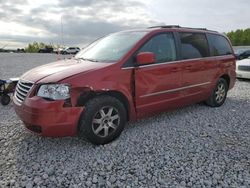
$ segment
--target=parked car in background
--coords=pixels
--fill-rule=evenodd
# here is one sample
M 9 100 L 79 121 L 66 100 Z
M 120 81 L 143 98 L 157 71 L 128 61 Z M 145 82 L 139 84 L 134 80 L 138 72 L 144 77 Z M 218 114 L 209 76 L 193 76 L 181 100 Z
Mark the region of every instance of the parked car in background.
M 51 47 L 47 46 L 47 47 L 39 49 L 38 53 L 53 53 L 53 49 L 54 51 L 53 47 Z
M 60 51 L 62 52 L 59 53 L 64 54 L 75 54 L 79 52 L 80 50 L 80 48 L 78 47 L 68 47 L 66 48 Z
M 100 39 L 91 44 L 81 51 L 73 58 L 35 68 L 22 75 L 18 83 L 14 97 L 15 111 L 24 123 L 25 127 L 35 133 L 45 136 L 72 136 L 78 134 L 95 144 L 105 144 L 117 138 L 121 133 L 127 121 L 150 116 L 165 111 L 203 101 L 211 107 L 220 107 L 226 99 L 228 90 L 235 85 L 235 57 L 229 39 L 225 36 L 215 31 L 175 26 L 160 26 L 151 28 L 114 33 Z
M 247 58 L 250 56 L 250 49 L 237 49 L 235 52 L 235 53 L 237 60 L 239 60 Z
M 248 57 L 248 58 L 240 60 L 239 59 L 236 63 L 236 74 L 237 78 L 239 78 L 250 79 L 250 57 Z
M 8 105 L 10 103 L 11 99 L 10 94 L 14 93 L 16 85 L 17 85 L 19 79 L 17 78 L 11 78 L 8 80 L 4 80 L 0 79 L 0 101 L 2 105 Z
M 61 54 L 64 49 L 65 48 L 60 48 L 62 47 L 58 48 L 54 48 L 53 53 Z

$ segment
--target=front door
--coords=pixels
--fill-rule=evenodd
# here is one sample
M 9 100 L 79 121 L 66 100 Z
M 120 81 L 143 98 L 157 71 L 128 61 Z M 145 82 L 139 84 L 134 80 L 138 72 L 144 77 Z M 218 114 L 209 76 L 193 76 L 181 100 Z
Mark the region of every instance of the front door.
M 156 57 L 156 61 L 154 64 L 144 65 L 139 66 L 135 70 L 135 86 L 136 104 L 137 116 L 141 117 L 165 110 L 175 106 L 176 108 L 176 100 L 182 97 L 182 93 L 178 90 L 181 86 L 181 75 L 182 69 L 180 63 L 175 60 L 177 60 L 176 47 L 173 33 L 161 33 L 153 37 L 142 46 L 138 53 L 143 52 L 153 52 Z

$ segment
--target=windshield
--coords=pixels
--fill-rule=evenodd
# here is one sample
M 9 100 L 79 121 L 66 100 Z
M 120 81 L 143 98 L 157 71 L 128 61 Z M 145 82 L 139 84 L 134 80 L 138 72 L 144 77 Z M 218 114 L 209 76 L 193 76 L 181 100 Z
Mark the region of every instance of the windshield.
M 244 50 L 240 49 L 235 49 L 234 52 L 235 54 L 239 54 Z
M 94 42 L 78 53 L 75 57 L 75 58 L 80 59 L 84 59 L 88 60 L 97 61 L 112 62 L 117 61 L 123 57 L 140 39 L 145 36 L 146 32 L 131 31 L 129 32 L 124 32 L 112 34 L 98 40 Z
M 240 54 L 250 50 L 246 49 L 235 49 L 235 54 Z

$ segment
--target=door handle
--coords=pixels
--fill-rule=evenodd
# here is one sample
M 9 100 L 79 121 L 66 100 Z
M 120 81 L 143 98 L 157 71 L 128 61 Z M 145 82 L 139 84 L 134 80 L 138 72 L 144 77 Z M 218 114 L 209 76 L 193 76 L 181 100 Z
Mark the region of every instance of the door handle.
M 176 67 L 175 68 L 171 68 L 170 71 L 171 72 L 178 72 L 180 69 Z
M 188 66 L 187 67 L 186 65 L 185 70 L 189 70 L 193 67 L 190 65 Z

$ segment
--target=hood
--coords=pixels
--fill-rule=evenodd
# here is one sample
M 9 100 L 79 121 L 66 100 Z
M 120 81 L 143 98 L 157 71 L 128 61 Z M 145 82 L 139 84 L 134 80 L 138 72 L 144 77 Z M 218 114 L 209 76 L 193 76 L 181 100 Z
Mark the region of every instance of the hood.
M 67 60 L 63 60 L 51 63 L 41 66 L 32 69 L 21 76 L 21 79 L 29 81 L 36 83 L 37 82 L 43 82 L 46 78 L 46 82 L 57 82 L 80 73 L 85 73 L 105 67 L 111 65 L 111 63 L 95 62 L 81 60 L 73 59 L 65 59 Z
M 238 65 L 244 65 L 248 66 L 246 65 L 250 66 L 250 58 L 245 58 L 247 59 L 239 60 L 235 63 Z

